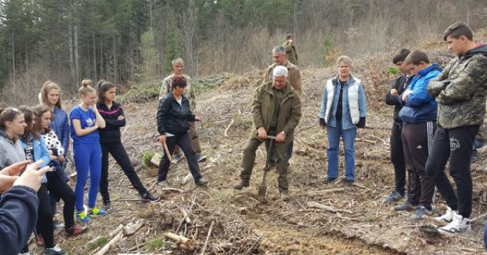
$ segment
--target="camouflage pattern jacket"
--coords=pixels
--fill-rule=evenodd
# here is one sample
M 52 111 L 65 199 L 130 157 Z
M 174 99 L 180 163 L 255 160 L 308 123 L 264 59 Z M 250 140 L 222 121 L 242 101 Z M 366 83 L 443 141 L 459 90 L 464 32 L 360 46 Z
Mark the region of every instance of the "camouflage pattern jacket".
M 297 65 L 298 65 L 298 58 L 296 48 L 294 45 L 294 42 L 289 42 L 287 39 L 282 45 L 285 49 L 286 50 L 287 60 L 291 62 L 292 64 Z
M 442 128 L 449 129 L 465 126 L 477 125 L 481 125 L 484 119 L 486 103 L 487 81 L 487 45 L 483 45 L 469 51 L 462 56 L 456 58 L 451 61 L 439 76 L 430 82 L 427 89 L 428 93 L 438 102 L 438 123 Z

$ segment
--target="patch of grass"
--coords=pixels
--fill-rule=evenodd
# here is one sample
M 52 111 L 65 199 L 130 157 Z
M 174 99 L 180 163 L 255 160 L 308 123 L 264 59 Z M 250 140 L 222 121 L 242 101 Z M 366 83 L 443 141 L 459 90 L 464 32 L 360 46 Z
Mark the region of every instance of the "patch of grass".
M 88 243 L 87 245 L 87 249 L 90 251 L 97 249 L 98 247 L 102 247 L 106 244 L 108 243 L 108 239 L 104 236 L 100 236 L 102 237 L 96 239 L 95 242 Z
M 395 67 L 390 67 L 387 69 L 387 73 L 394 75 L 396 75 L 400 73 L 399 69 Z
M 155 153 L 151 151 L 149 151 L 145 152 L 142 156 L 142 162 L 144 166 L 144 167 L 149 168 L 150 168 L 150 162 L 153 157 L 154 157 Z
M 221 201 L 226 200 L 229 196 L 229 194 L 224 191 L 218 190 L 216 189 L 212 191 L 211 194 L 213 198 L 213 199 Z
M 138 83 L 131 84 L 130 89 L 124 94 L 117 97 L 117 101 L 124 103 L 132 101 L 145 100 L 153 98 L 157 98 L 159 96 L 160 88 L 161 84 L 160 81 L 154 80 L 150 82 Z
M 159 237 L 157 238 L 155 238 L 147 242 L 145 245 L 146 250 L 153 252 L 158 250 L 162 247 L 165 246 L 165 243 L 163 239 Z

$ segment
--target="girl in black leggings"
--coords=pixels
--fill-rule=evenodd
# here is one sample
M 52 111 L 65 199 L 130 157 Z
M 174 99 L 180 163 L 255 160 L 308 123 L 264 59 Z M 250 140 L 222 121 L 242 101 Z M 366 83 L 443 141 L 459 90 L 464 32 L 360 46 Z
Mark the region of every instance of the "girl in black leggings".
M 115 100 L 116 90 L 115 85 L 108 81 L 100 80 L 97 85 L 98 93 L 98 99 L 97 108 L 102 117 L 105 119 L 106 127 L 99 130 L 100 140 L 102 151 L 102 168 L 100 184 L 100 194 L 102 195 L 104 207 L 105 210 L 111 210 L 109 193 L 108 190 L 108 174 L 109 168 L 108 156 L 109 152 L 117 162 L 119 164 L 133 186 L 138 192 L 142 199 L 149 201 L 156 201 L 160 198 L 154 196 L 144 187 L 135 171 L 128 155 L 121 141 L 121 135 L 120 128 L 126 125 L 126 123 L 122 106 L 114 101 Z
M 34 131 L 39 133 L 43 139 L 49 152 L 50 160 L 49 165 L 54 171 L 46 173 L 48 182 L 47 183 L 47 188 L 50 194 L 60 198 L 64 201 L 63 214 L 66 234 L 69 236 L 75 236 L 86 232 L 87 227 L 80 227 L 75 225 L 74 220 L 74 216 L 75 196 L 72 190 L 66 182 L 68 179 L 63 179 L 64 175 L 64 171 L 61 163 L 64 161 L 64 148 L 54 131 L 55 130 L 50 129 L 52 114 L 48 106 L 41 104 L 34 107 L 33 110 L 36 116 L 36 123 L 34 126 Z
M 38 215 L 38 219 L 36 227 L 38 234 L 42 235 L 44 242 L 45 250 L 45 254 L 62 255 L 67 253 L 57 245 L 56 246 L 54 240 L 53 219 L 53 215 L 51 210 L 49 193 L 48 192 L 50 184 L 49 185 L 46 176 L 44 176 L 41 186 L 37 193 L 39 200 Z M 26 159 L 34 161 L 43 160 L 41 167 L 47 166 L 51 159 L 43 138 L 34 129 L 36 118 L 35 113 L 29 108 L 25 106 L 20 106 L 19 110 L 24 114 L 26 126 L 24 133 L 20 138 L 21 144 L 24 150 Z M 29 254 L 28 249 L 28 243 L 25 248 L 21 252 L 21 254 Z

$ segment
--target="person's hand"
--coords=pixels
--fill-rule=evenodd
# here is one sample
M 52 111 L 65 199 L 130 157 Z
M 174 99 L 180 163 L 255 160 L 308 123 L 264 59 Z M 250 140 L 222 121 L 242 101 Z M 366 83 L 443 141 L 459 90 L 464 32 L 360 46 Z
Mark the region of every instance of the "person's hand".
M 324 119 L 322 118 L 319 119 L 319 124 L 322 129 L 326 129 L 326 123 Z
M 267 139 L 267 133 L 264 127 L 259 127 L 258 130 L 258 137 L 263 140 Z
M 100 128 L 99 127 L 98 123 L 96 121 L 95 124 L 93 127 L 96 129 Z
M 26 165 L 27 165 L 32 162 L 28 160 L 16 163 L 7 167 L 0 171 L 0 193 L 2 193 L 11 188 L 14 183 L 18 178 L 18 174 L 24 169 Z
M 163 145 L 166 143 L 167 139 L 166 135 L 161 135 L 159 139 L 160 143 Z
M 45 173 L 49 171 L 51 167 L 47 166 L 41 169 L 39 169 L 43 161 L 39 160 L 34 163 L 30 164 L 26 167 L 26 169 L 23 174 L 19 177 L 17 179 L 14 183 L 13 186 L 26 186 L 35 190 L 36 191 L 38 191 L 41 185 L 41 181 Z
M 391 89 L 390 94 L 393 96 L 398 96 L 399 95 L 397 90 L 395 89 Z
M 121 116 L 118 116 L 117 120 L 124 120 L 125 119 L 123 115 L 119 115 Z
M 62 162 L 60 163 L 64 162 L 65 159 L 63 155 L 59 155 L 58 158 L 59 162 Z
M 276 137 L 275 141 L 279 143 L 280 143 L 284 142 L 286 138 L 286 134 L 282 132 L 280 132 Z
M 409 89 L 407 89 L 402 95 L 402 101 L 404 101 L 404 103 L 407 99 L 409 95 L 413 93 L 413 90 Z

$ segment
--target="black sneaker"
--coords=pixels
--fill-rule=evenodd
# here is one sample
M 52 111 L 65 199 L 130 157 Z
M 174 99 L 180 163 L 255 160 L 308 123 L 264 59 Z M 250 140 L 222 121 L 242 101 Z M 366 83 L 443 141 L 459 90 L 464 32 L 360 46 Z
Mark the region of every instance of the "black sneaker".
M 354 184 L 354 180 L 345 180 L 346 185 L 348 186 L 352 186 Z
M 384 201 L 384 203 L 390 203 L 395 202 L 403 198 L 405 196 L 403 195 L 402 195 L 398 192 L 397 191 L 393 191 Z
M 335 178 L 326 178 L 323 183 L 325 184 L 329 184 L 335 181 L 337 179 Z
M 111 207 L 110 202 L 109 200 L 103 200 L 103 205 L 102 209 L 106 212 L 112 211 L 113 208 Z
M 147 191 L 146 193 L 142 194 L 141 193 L 141 198 L 145 200 L 147 200 L 153 202 L 159 201 L 160 199 L 159 197 L 155 197 L 154 195 Z

